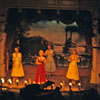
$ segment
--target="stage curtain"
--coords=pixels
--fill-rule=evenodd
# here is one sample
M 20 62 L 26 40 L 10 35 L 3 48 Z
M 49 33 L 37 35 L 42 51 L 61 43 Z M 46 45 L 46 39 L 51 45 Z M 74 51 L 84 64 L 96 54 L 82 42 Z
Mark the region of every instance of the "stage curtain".
M 93 35 L 92 22 L 92 18 L 91 14 L 85 13 L 84 12 L 79 14 L 78 13 L 76 20 L 77 23 L 80 29 L 83 31 L 84 35 L 87 48 L 87 49 L 90 55 L 91 54 L 92 55 L 93 54 L 92 51 L 93 51 L 92 48 L 92 38 L 94 34 Z
M 12 29 L 11 31 L 7 32 L 6 42 L 5 47 L 5 63 L 6 73 L 9 69 L 9 50 L 10 50 L 15 36 L 16 32 Z
M 76 17 L 77 15 L 76 11 L 61 11 L 59 15 L 59 20 L 65 24 L 70 24 L 76 21 Z
M 5 46 L 5 58 L 4 63 L 5 61 L 5 65 L 6 73 L 9 69 L 9 50 L 11 49 L 13 41 L 15 37 L 16 33 L 16 27 L 18 27 L 22 18 L 21 14 L 18 14 L 18 9 L 12 9 L 11 11 L 10 9 L 10 13 L 8 9 L 8 14 L 6 28 L 5 32 L 7 33 L 6 41 Z

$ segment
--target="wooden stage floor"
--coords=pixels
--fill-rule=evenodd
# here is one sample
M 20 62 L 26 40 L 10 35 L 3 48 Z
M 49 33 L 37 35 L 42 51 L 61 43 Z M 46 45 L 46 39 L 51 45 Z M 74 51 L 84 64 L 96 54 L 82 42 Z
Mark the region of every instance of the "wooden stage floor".
M 36 70 L 36 66 L 30 65 L 26 65 L 22 66 L 24 67 L 25 76 L 24 77 L 20 79 L 20 81 L 19 85 L 12 85 L 14 84 L 8 85 L 7 80 L 12 77 L 10 75 L 11 69 L 7 74 L 7 75 L 5 79 L 6 81 L 4 85 L 5 86 L 9 86 L 7 87 L 19 89 L 25 87 L 24 81 L 26 80 L 30 83 L 32 83 L 34 81 L 35 77 Z M 67 78 L 66 77 L 67 67 L 57 67 L 56 73 L 55 71 L 53 74 L 54 75 L 47 77 L 46 75 L 47 80 L 55 82 L 54 87 L 55 88 L 60 86 L 60 83 L 64 83 L 64 84 L 61 90 L 64 91 L 69 91 L 69 83 Z M 83 91 L 85 89 L 91 88 L 90 87 L 90 82 L 89 84 L 90 78 L 90 69 L 79 69 L 80 79 L 82 86 Z M 76 85 L 72 86 L 72 90 L 75 91 L 79 90 L 78 89 L 78 87 L 79 86 Z M 49 86 L 48 88 L 50 88 Z

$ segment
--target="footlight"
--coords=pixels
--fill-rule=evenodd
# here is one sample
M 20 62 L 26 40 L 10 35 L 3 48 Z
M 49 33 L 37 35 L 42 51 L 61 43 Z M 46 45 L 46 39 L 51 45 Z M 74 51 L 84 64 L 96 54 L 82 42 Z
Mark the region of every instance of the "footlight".
M 18 86 L 19 82 L 18 78 L 16 81 L 16 85 Z
M 73 83 L 69 82 L 69 88 L 71 91 L 72 84 Z
M 79 91 L 81 88 L 81 83 L 79 81 L 78 85 Z
M 51 84 L 51 90 L 55 89 L 54 88 L 54 84 Z
M 10 79 L 8 79 L 8 84 L 11 85 L 12 84 L 12 80 Z
M 8 87 L 1 87 L 0 90 L 4 91 L 8 91 Z
M 24 84 L 26 87 L 28 84 L 28 83 L 25 79 Z
M 2 86 L 5 82 L 4 78 L 1 78 L 1 84 Z
M 60 88 L 62 88 L 63 87 L 63 83 L 60 83 Z
M 36 84 L 35 80 L 34 82 L 33 80 L 33 84 Z

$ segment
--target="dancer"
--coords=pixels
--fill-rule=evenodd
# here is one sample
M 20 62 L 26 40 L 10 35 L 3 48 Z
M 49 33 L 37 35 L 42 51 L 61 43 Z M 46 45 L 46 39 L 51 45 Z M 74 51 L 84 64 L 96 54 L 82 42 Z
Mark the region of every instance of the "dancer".
M 51 75 L 53 74 L 51 73 L 56 71 L 56 67 L 53 56 L 54 55 L 53 52 L 54 54 L 53 50 L 52 50 L 50 45 L 48 45 L 48 48 L 45 52 L 45 56 L 47 57 L 47 61 L 45 67 L 45 68 L 48 73 L 49 74 L 46 74 L 50 76 Z
M 39 55 L 36 59 L 37 68 L 35 81 L 33 82 L 36 84 L 42 84 L 46 82 L 47 81 L 45 77 L 46 72 L 45 71 L 45 67 L 44 67 L 46 62 L 46 58 L 43 56 L 44 54 L 43 50 L 40 50 L 39 53 Z
M 73 54 L 69 57 L 69 61 L 70 61 L 68 69 L 66 76 L 71 82 L 72 80 L 72 84 L 76 84 L 74 83 L 79 80 L 79 75 L 77 63 L 80 62 L 79 56 L 77 55 L 77 51 L 75 50 L 73 50 Z
M 12 63 L 13 61 L 12 68 L 11 75 L 13 78 L 13 82 L 14 82 L 20 77 L 24 77 L 24 72 L 22 64 L 22 54 L 20 53 L 18 48 L 17 47 L 14 49 L 15 51 L 16 52 L 12 53 Z

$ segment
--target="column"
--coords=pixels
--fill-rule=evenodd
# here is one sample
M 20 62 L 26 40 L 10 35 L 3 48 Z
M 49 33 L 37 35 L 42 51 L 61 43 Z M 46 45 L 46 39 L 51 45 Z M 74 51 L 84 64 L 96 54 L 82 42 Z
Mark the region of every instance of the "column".
M 5 71 L 5 66 L 4 62 L 5 54 L 4 56 L 5 52 L 5 45 L 6 37 L 6 33 L 4 32 L 5 28 L 5 21 L 6 17 L 4 16 L 0 16 L 0 77 L 5 77 L 6 76 Z
M 93 52 L 93 59 L 92 64 L 91 77 L 90 83 L 95 84 L 99 84 L 99 80 L 100 66 L 100 43 L 99 45 L 100 40 L 100 36 L 98 32 L 98 21 L 96 18 L 93 22 L 93 27 L 94 35 L 96 35 L 92 38 Z

